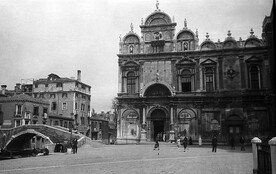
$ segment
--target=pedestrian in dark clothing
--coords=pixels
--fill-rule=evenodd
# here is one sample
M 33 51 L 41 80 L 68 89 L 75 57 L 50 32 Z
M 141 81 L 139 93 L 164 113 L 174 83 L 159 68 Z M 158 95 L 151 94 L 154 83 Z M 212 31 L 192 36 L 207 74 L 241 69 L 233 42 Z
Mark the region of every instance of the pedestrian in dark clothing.
M 235 141 L 234 137 L 231 137 L 230 143 L 231 147 L 231 149 L 235 149 Z
M 157 139 L 154 146 L 154 149 L 152 150 L 158 149 L 158 156 L 159 154 L 159 143 Z
M 158 149 L 159 151 L 159 143 L 157 139 L 154 146 L 154 149 L 152 150 Z
M 73 146 L 72 150 L 73 148 L 73 153 L 77 153 L 77 150 L 78 146 L 77 148 L 78 142 L 79 141 L 75 138 L 73 141 Z
M 244 148 L 245 140 L 243 136 L 240 137 L 241 151 L 245 151 L 245 146 Z
M 192 145 L 193 144 L 192 137 L 189 137 L 189 145 Z
M 216 152 L 217 146 L 217 139 L 215 135 L 212 139 L 212 152 Z
M 188 144 L 188 140 L 186 136 L 185 137 L 183 141 L 184 151 L 185 152 Z

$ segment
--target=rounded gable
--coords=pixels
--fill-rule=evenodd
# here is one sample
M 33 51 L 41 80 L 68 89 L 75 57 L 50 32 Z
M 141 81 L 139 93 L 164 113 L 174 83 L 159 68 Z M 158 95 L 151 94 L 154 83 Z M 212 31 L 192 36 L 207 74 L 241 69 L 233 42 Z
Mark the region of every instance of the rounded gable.
M 257 47 L 262 46 L 262 42 L 257 38 L 255 37 L 251 37 L 247 39 L 244 44 L 244 47 Z
M 192 33 L 192 31 L 188 29 L 183 29 L 185 30 L 180 30 L 182 31 L 178 32 L 176 39 L 177 37 L 177 40 L 195 40 L 195 35 L 193 31 Z
M 134 33 L 130 33 L 126 35 L 123 39 L 123 43 L 127 44 L 131 44 L 140 43 L 140 40 L 138 35 Z
M 156 12 L 155 12 L 149 15 L 146 19 L 144 25 L 145 23 L 145 26 L 163 25 L 169 24 L 173 23 L 172 22 L 171 18 L 167 14 L 163 12 L 158 11 Z
M 216 46 L 214 42 L 209 40 L 204 41 L 202 44 L 201 42 L 200 49 L 201 50 L 211 50 L 216 49 Z

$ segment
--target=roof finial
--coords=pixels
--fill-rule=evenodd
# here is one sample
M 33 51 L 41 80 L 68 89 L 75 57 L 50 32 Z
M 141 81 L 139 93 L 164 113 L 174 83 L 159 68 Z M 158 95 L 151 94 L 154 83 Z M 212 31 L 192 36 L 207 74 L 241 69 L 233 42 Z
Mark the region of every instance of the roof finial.
M 208 31 L 206 34 L 206 40 L 210 40 L 209 37 Z
M 253 36 L 254 32 L 252 27 L 250 31 L 251 36 L 249 37 L 253 37 L 254 35 Z
M 196 29 L 196 36 L 198 39 L 198 29 Z
M 141 25 L 145 24 L 144 23 L 143 18 L 141 18 Z
M 228 35 L 227 33 L 228 37 L 231 37 L 231 33 L 229 29 L 228 31 Z
M 156 0 L 156 11 L 160 11 L 159 7 L 159 3 L 158 0 Z
M 131 32 L 133 32 L 133 24 L 131 22 L 130 29 L 131 27 Z
M 187 28 L 187 22 L 185 17 L 184 22 L 184 28 Z

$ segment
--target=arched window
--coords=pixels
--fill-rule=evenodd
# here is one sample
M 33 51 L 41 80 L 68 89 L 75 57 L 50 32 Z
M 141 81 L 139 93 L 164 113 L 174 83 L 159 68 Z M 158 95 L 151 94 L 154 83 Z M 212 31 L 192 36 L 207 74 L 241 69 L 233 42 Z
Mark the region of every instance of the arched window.
M 213 70 L 211 69 L 206 69 L 205 73 L 206 83 L 206 91 L 213 91 L 214 89 L 214 77 Z
M 184 70 L 181 75 L 181 84 L 182 92 L 187 92 L 191 91 L 191 72 L 188 70 Z
M 135 73 L 133 72 L 129 72 L 127 75 L 127 93 L 132 94 L 136 93 L 135 92 L 135 83 L 136 85 L 135 81 L 136 77 L 135 78 Z
M 260 72 L 258 67 L 256 66 L 252 66 L 250 69 L 250 85 L 251 89 L 259 89 L 260 87 L 260 77 L 259 79 L 260 75 Z

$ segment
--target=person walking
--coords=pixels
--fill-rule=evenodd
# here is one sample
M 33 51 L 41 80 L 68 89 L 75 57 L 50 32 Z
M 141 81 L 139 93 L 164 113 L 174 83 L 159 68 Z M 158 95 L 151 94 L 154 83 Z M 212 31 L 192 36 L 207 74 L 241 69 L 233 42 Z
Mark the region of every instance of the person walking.
M 154 150 L 158 149 L 159 151 L 159 143 L 157 139 L 154 146 L 154 149 L 152 150 Z
M 154 149 L 152 150 L 158 149 L 158 156 L 159 154 L 159 143 L 157 139 L 156 138 L 155 146 L 154 144 Z
M 183 142 L 184 152 L 185 152 L 188 144 L 188 140 L 186 136 L 185 135 Z
M 240 137 L 241 151 L 245 151 L 245 146 L 244 148 L 245 140 L 243 136 Z
M 235 140 L 233 135 L 230 140 L 231 149 L 234 150 L 235 150 Z
M 73 141 L 73 153 L 77 153 L 78 144 L 78 140 L 75 138 Z
M 181 145 L 180 141 L 180 137 L 178 137 L 177 140 L 177 145 L 178 149 L 179 149 Z
M 212 139 L 212 152 L 216 152 L 217 148 L 217 138 L 215 135 Z

